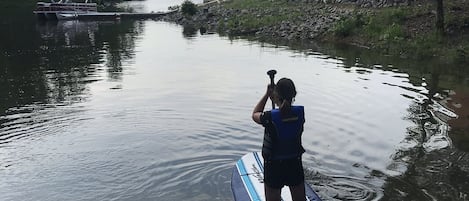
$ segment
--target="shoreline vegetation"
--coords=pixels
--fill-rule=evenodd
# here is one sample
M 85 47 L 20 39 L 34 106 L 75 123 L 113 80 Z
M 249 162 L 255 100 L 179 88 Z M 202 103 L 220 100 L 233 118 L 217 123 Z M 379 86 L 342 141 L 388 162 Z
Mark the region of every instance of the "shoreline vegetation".
M 411 4 L 368 6 L 353 4 L 317 2 L 313 1 L 269 0 L 235 0 L 221 1 L 217 0 L 197 5 L 195 13 L 189 13 L 177 12 L 165 17 L 164 20 L 210 32 L 215 32 L 234 37 L 253 37 L 259 40 L 269 39 L 278 40 L 311 41 L 341 43 L 349 44 L 374 50 L 386 55 L 394 55 L 406 58 L 420 59 L 435 58 L 448 64 L 469 62 L 469 8 L 469 4 L 464 0 L 457 0 L 445 1 L 444 7 L 445 19 L 445 36 L 439 36 L 436 27 L 436 1 L 416 1 Z

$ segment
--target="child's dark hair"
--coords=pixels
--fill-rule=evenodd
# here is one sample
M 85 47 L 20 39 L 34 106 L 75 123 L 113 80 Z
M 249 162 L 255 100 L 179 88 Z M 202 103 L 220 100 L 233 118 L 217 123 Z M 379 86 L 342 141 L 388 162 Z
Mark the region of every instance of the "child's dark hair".
M 275 87 L 275 90 L 278 96 L 278 98 L 281 104 L 280 109 L 282 109 L 282 112 L 288 112 L 290 111 L 290 107 L 297 93 L 296 90 L 295 86 L 292 80 L 288 78 L 281 78 L 277 83 Z

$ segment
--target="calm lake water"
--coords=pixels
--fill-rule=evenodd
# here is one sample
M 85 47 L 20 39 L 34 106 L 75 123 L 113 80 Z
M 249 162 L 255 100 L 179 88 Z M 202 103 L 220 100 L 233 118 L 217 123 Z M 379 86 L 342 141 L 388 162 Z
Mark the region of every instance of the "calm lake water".
M 156 21 L 38 22 L 24 20 L 2 22 L 10 28 L 0 33 L 0 200 L 233 200 L 230 186 L 231 170 L 237 160 L 246 153 L 261 150 L 263 129 L 251 121 L 251 111 L 264 92 L 269 79 L 265 72 L 270 69 L 278 70 L 277 78 L 288 77 L 295 81 L 298 92 L 296 103 L 305 106 L 306 120 L 303 144 L 307 151 L 304 156 L 307 180 L 324 200 L 469 200 L 469 125 L 469 71 L 465 65 L 429 60 L 418 61 L 388 56 L 363 49 L 328 44 L 265 42 L 230 38 L 216 34 L 201 35 L 198 31 L 169 23 Z

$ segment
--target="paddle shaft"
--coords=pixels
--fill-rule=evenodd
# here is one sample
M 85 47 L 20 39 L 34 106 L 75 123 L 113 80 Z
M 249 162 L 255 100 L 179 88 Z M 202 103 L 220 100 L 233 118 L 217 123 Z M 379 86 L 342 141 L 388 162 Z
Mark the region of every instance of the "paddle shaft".
M 277 72 L 275 71 L 277 70 L 270 70 L 266 73 L 269 75 L 270 81 L 270 87 L 274 87 L 275 83 L 274 82 L 274 77 Z M 272 105 L 272 109 L 275 109 L 275 105 L 274 100 L 271 99 Z

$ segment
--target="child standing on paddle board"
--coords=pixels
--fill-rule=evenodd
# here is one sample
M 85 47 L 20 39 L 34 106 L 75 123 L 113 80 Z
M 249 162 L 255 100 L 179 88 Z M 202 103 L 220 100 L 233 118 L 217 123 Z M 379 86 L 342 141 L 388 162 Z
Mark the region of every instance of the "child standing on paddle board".
M 287 78 L 282 78 L 273 86 L 269 85 L 266 92 L 255 107 L 252 114 L 253 120 L 265 128 L 262 152 L 264 160 L 264 185 L 266 201 L 281 201 L 281 190 L 286 184 L 290 189 L 291 195 L 294 201 L 302 201 L 306 200 L 305 194 L 304 175 L 301 156 L 305 151 L 301 143 L 304 122 L 304 110 L 303 106 L 293 106 L 292 104 L 296 95 L 296 89 L 292 80 Z M 280 109 L 273 109 L 269 111 L 264 111 L 265 105 L 269 97 Z

